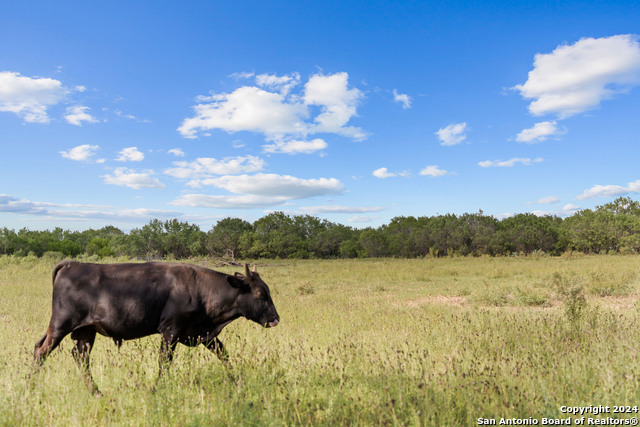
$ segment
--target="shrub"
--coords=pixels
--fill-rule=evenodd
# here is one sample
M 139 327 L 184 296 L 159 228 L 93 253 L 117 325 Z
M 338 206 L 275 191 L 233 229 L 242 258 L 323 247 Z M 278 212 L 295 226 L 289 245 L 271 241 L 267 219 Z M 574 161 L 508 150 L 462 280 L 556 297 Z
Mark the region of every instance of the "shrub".
M 558 272 L 555 272 L 552 279 L 554 286 L 558 293 L 563 303 L 565 314 L 570 323 L 575 324 L 581 319 L 587 306 L 587 302 L 584 292 L 584 286 L 580 282 L 579 278 L 575 277 L 568 277 Z

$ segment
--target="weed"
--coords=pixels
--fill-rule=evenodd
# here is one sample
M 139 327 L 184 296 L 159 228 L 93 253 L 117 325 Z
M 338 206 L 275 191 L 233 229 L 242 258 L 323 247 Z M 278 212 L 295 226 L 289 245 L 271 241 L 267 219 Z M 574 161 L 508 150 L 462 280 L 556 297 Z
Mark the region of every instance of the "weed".
M 587 306 L 587 302 L 584 292 L 584 286 L 578 282 L 581 280 L 574 275 L 570 276 L 564 275 L 558 272 L 554 272 L 552 280 L 555 287 L 563 303 L 565 315 L 568 320 L 571 324 L 576 325 L 581 319 Z
M 551 303 L 551 296 L 549 290 L 526 285 L 519 285 L 514 289 L 515 299 L 520 305 L 532 307 L 548 307 Z
M 496 306 L 505 306 L 513 298 L 509 288 L 494 286 L 492 282 L 485 279 L 483 282 L 483 286 L 476 292 L 472 299 L 476 303 L 481 305 Z
M 315 293 L 315 290 L 313 286 L 310 282 L 304 282 L 304 283 L 299 286 L 298 286 L 297 290 L 299 295 L 311 295 Z

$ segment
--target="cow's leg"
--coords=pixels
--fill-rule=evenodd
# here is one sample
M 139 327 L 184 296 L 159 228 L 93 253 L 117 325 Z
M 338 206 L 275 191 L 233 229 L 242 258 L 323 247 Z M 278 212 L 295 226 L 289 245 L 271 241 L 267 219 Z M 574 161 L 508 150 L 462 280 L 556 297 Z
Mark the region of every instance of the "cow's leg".
M 229 361 L 229 357 L 228 353 L 224 347 L 223 343 L 216 337 L 214 339 L 203 344 L 217 356 L 224 366 L 226 368 L 224 372 L 227 374 L 232 381 L 237 381 L 236 377 L 234 374 L 233 367 Z
M 162 376 L 163 372 L 167 371 L 173 360 L 173 355 L 178 341 L 173 340 L 172 337 L 166 337 L 163 335 L 161 339 L 160 351 L 159 358 L 159 374 L 158 379 Z
M 208 349 L 214 353 L 215 353 L 218 358 L 222 361 L 225 366 L 229 367 L 229 357 L 227 352 L 222 342 L 216 337 L 210 341 L 205 344 Z
M 71 331 L 64 328 L 54 326 L 51 323 L 45 334 L 36 344 L 34 350 L 34 360 L 41 365 L 46 358 L 60 343 L 65 336 Z
M 36 343 L 34 349 L 34 360 L 35 362 L 30 372 L 28 373 L 27 378 L 30 379 L 32 375 L 34 375 L 39 369 L 43 361 L 46 356 L 43 352 L 41 355 L 39 351 L 44 343 L 49 333 L 45 333 Z
M 36 342 L 34 350 L 34 360 L 35 362 L 31 371 L 27 377 L 30 378 L 37 373 L 47 356 L 59 345 L 62 340 L 70 331 L 70 330 L 60 328 L 53 325 L 53 322 L 51 322 L 45 334 Z M 31 385 L 33 386 L 37 384 L 37 382 L 32 383 L 30 380 Z
M 89 359 L 90 359 L 90 353 L 94 343 L 96 332 L 92 326 L 86 326 L 73 331 L 71 335 L 74 345 L 72 352 L 74 358 L 82 371 L 87 389 L 93 394 L 100 394 L 100 393 L 91 375 Z
M 36 343 L 34 349 L 34 359 L 38 360 L 38 351 L 42 346 L 48 334 L 46 332 Z

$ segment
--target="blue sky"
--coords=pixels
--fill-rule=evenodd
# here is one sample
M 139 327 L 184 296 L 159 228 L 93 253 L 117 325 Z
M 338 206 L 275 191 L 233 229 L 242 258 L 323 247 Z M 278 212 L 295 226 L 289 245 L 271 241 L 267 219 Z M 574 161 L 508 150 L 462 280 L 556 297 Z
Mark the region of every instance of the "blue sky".
M 126 230 L 144 225 L 152 218 L 189 220 L 207 230 L 220 219 L 231 216 L 253 221 L 272 211 L 312 215 L 357 227 L 378 226 L 397 216 L 476 212 L 502 217 L 523 212 L 565 216 L 627 195 L 637 199 L 640 192 L 640 43 L 640 4 L 631 1 L 485 2 L 280 1 L 110 2 L 23 2 L 0 3 L 0 227 L 39 229 L 59 227 L 82 230 L 111 224 Z

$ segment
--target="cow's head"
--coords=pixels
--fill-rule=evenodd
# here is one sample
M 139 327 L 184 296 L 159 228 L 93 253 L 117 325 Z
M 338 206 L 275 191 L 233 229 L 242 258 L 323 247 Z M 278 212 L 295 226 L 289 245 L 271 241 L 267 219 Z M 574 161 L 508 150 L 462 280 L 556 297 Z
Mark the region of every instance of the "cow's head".
M 236 304 L 241 314 L 246 318 L 260 324 L 265 327 L 275 327 L 279 322 L 279 316 L 270 295 L 270 291 L 268 287 L 258 274 L 255 266 L 251 272 L 247 263 L 245 266 L 245 274 L 237 273 L 233 276 L 229 276 L 229 283 L 234 287 L 241 291 L 237 298 Z

